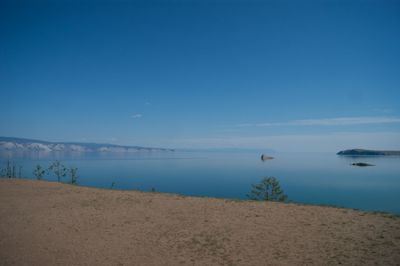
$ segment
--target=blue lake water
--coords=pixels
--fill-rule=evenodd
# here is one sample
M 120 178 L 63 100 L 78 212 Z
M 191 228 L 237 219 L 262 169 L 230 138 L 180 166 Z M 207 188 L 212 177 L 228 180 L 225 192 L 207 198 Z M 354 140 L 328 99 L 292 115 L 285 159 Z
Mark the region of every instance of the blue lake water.
M 242 199 L 246 199 L 246 195 L 251 189 L 251 185 L 260 182 L 263 177 L 273 176 L 279 179 L 282 188 L 292 202 L 331 205 L 367 210 L 382 211 L 400 214 L 400 157 L 343 157 L 328 153 L 274 153 L 275 160 L 260 161 L 260 152 L 144 152 L 139 153 L 113 155 L 101 154 L 44 156 L 40 155 L 16 156 L 9 158 L 22 166 L 22 177 L 34 178 L 33 172 L 35 165 L 39 164 L 46 167 L 55 159 L 59 159 L 66 167 L 78 167 L 79 185 L 106 188 L 110 188 L 113 182 L 115 189 L 150 191 L 153 187 L 157 192 L 167 192 L 187 195 Z M 372 167 L 360 167 L 350 166 L 354 162 L 366 162 L 376 165 Z M 56 180 L 55 176 L 49 175 L 44 178 L 51 181 Z M 4 154 L 1 159 L 3 168 L 7 159 Z M 67 182 L 69 178 L 65 177 L 63 181 Z

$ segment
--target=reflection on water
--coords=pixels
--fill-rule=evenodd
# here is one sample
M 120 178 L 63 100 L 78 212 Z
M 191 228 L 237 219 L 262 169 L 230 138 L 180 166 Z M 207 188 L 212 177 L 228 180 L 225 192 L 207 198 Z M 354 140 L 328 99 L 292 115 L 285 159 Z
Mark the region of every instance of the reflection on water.
M 261 161 L 259 153 L 249 152 L 228 153 L 224 152 L 140 152 L 142 153 L 116 154 L 101 153 L 47 154 L 40 153 L 22 154 L 0 154 L 3 167 L 8 158 L 23 166 L 21 175 L 31 178 L 35 178 L 33 172 L 37 164 L 47 168 L 56 158 L 69 168 L 78 167 L 80 185 L 119 189 L 137 189 L 149 191 L 153 188 L 160 192 L 168 192 L 189 195 L 245 199 L 252 184 L 257 184 L 264 176 L 274 176 L 279 178 L 280 184 L 292 201 L 306 203 L 334 205 L 369 210 L 389 211 L 400 214 L 400 157 L 365 156 L 361 157 L 338 156 L 334 154 L 320 153 L 276 153 L 273 160 Z M 350 164 L 360 161 L 375 165 L 374 167 L 355 167 Z M 55 176 L 45 174 L 44 179 L 55 181 Z

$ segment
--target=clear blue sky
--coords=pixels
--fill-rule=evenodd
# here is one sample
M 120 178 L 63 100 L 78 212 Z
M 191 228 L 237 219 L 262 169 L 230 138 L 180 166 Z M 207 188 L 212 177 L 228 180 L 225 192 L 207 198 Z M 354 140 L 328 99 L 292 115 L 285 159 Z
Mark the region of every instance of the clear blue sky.
M 215 147 L 272 148 L 279 150 L 333 150 L 351 145 L 375 148 L 400 148 L 400 1 L 328 1 L 178 1 L 4 1 L 0 1 L 0 64 L 1 116 L 0 135 L 41 139 L 53 141 L 82 141 L 184 148 Z

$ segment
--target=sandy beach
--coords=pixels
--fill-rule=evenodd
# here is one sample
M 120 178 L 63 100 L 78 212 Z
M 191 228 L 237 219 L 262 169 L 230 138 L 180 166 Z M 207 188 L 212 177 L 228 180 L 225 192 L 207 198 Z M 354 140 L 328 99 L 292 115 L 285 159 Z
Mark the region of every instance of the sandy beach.
M 210 198 L 185 197 L 177 195 L 131 191 L 106 190 L 39 181 L 0 179 L 0 265 L 7 265 L 340 265 L 400 265 L 400 218 L 389 215 L 364 212 L 339 208 L 265 202 L 236 201 Z

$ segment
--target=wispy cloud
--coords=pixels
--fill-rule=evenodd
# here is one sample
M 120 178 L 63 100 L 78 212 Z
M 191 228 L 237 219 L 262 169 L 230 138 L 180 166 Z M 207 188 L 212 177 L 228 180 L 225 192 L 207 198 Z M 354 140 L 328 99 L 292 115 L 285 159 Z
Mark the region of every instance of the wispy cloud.
M 256 123 L 252 124 L 250 123 L 242 124 L 238 124 L 237 127 L 260 127 L 283 126 L 342 126 L 351 125 L 374 124 L 400 123 L 400 117 L 339 117 L 337 118 L 310 119 L 297 120 L 293 120 L 284 122 L 278 122 Z
M 138 113 L 139 114 L 133 114 L 131 117 L 135 119 L 141 118 L 143 115 Z
M 352 148 L 382 149 L 395 150 L 400 149 L 400 132 L 373 132 L 369 133 L 351 132 L 347 133 L 343 132 L 336 132 L 338 133 L 322 134 L 300 135 L 278 135 L 256 136 L 246 136 L 248 137 L 237 136 L 193 138 L 170 140 L 165 140 L 170 146 L 178 148 L 255 148 L 259 149 L 266 148 L 281 151 L 286 151 L 290 152 L 294 151 L 321 152 L 325 151 L 336 152 L 340 150 Z

